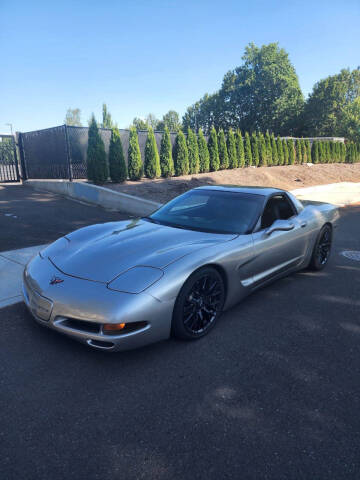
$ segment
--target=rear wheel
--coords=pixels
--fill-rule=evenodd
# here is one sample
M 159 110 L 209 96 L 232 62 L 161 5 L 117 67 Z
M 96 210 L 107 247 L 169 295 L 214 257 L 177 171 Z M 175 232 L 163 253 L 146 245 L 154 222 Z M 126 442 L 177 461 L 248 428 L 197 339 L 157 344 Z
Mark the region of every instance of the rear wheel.
M 209 267 L 204 267 L 195 272 L 184 284 L 179 294 L 175 304 L 172 325 L 172 332 L 176 337 L 189 340 L 199 338 L 207 334 L 214 326 L 221 314 L 225 298 L 225 291 L 223 279 L 216 269 Z
M 313 252 L 309 267 L 313 270 L 322 270 L 326 265 L 329 259 L 331 251 L 332 241 L 332 229 L 329 225 L 325 225 L 321 230 L 316 241 Z

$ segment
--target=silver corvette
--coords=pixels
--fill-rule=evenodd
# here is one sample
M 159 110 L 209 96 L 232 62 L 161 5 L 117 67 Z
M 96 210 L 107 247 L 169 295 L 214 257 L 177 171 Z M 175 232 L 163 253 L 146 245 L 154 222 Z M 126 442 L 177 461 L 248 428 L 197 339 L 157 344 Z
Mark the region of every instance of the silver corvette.
M 339 216 L 337 208 L 328 204 L 303 206 L 292 194 L 282 190 L 270 188 L 224 186 L 208 186 L 192 190 L 172 200 L 148 217 L 95 225 L 80 229 L 61 238 L 40 252 L 25 268 L 23 280 L 23 297 L 28 308 L 39 323 L 98 349 L 113 351 L 131 349 L 167 338 L 172 334 L 183 339 L 196 339 L 205 335 L 214 327 L 222 312 L 258 288 L 289 273 L 309 267 L 319 270 L 325 266 L 330 256 L 333 231 Z

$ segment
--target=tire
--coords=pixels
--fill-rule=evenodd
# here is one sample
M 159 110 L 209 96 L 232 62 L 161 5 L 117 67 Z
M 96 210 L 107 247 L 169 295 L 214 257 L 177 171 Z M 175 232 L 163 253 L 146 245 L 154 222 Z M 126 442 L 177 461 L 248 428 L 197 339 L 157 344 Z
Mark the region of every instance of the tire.
M 221 314 L 225 299 L 225 288 L 223 280 L 221 276 L 217 270 L 211 267 L 202 267 L 191 275 L 184 284 L 176 300 L 173 314 L 172 325 L 172 333 L 175 337 L 186 340 L 194 340 L 202 337 L 208 333 L 215 325 Z
M 325 267 L 328 262 L 330 256 L 332 243 L 332 229 L 330 225 L 324 225 L 321 230 L 316 241 L 309 266 L 310 269 L 317 271 L 321 270 Z

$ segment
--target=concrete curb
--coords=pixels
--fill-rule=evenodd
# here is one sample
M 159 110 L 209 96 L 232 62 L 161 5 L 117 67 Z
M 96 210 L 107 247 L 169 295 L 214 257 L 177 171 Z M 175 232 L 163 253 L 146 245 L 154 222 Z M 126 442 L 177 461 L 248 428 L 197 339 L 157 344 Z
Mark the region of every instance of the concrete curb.
M 360 202 L 360 183 L 352 182 L 340 182 L 338 183 L 328 184 L 296 189 L 291 192 L 301 201 L 309 201 L 329 203 L 339 206 L 345 206 Z
M 72 182 L 64 180 L 27 180 L 23 183 L 32 187 L 35 189 L 49 191 L 92 204 L 99 205 L 106 208 L 110 208 L 137 216 L 144 216 L 150 214 L 162 205 L 158 203 L 138 197 L 118 192 L 113 190 L 83 182 Z

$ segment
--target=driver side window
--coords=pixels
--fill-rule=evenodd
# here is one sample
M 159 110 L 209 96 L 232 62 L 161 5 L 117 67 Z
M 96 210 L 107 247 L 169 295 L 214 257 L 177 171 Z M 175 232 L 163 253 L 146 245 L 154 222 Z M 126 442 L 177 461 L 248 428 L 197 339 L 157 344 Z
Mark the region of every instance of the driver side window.
M 295 211 L 292 205 L 288 199 L 283 195 L 277 195 L 270 198 L 265 206 L 261 220 L 261 229 L 265 229 L 271 226 L 276 220 L 280 219 L 285 220 L 290 218 L 295 215 Z

